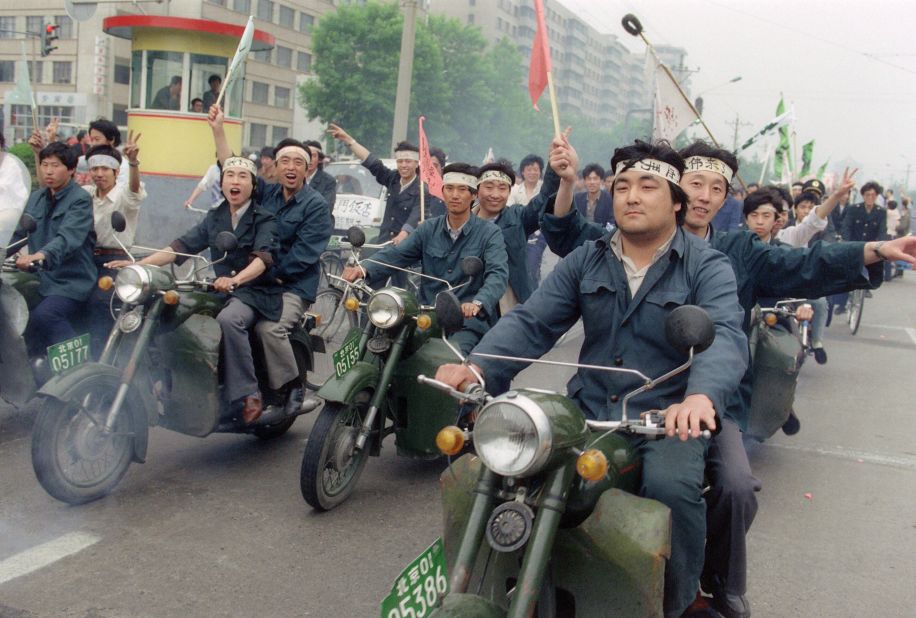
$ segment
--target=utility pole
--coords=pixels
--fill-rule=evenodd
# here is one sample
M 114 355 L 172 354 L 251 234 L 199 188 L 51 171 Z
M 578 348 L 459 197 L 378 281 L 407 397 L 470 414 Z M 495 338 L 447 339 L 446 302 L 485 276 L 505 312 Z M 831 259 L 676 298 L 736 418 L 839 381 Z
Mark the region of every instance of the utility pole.
M 736 112 L 736 117 L 734 121 L 726 123 L 734 126 L 733 148 L 733 152 L 737 152 L 738 146 L 738 133 L 739 127 L 744 126 L 749 126 L 752 124 L 749 122 L 740 122 L 740 117 Z
M 416 19 L 418 0 L 402 0 L 401 4 L 404 8 L 404 24 L 402 34 L 399 68 L 391 145 L 391 151 L 393 152 L 397 143 L 406 139 L 409 111 L 416 26 Z

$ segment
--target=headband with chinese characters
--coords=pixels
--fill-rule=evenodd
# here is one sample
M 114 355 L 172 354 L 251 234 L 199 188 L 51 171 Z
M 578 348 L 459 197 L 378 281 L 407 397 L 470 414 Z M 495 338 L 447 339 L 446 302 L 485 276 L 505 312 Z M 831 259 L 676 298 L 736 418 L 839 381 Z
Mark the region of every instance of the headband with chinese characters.
M 247 171 L 251 174 L 253 178 L 257 176 L 257 172 L 255 164 L 249 158 L 234 156 L 226 159 L 223 163 L 223 171 L 231 169 L 235 169 Z
M 395 160 L 404 160 L 419 161 L 419 153 L 415 151 L 407 150 L 402 150 L 398 151 L 395 151 Z
M 513 183 L 510 177 L 506 173 L 494 169 L 483 171 L 483 173 L 478 177 L 478 184 L 491 180 L 501 182 L 511 187 Z
M 690 156 L 685 161 L 685 174 L 690 172 L 709 171 L 720 174 L 725 178 L 727 183 L 730 183 L 734 175 L 734 171 L 722 161 L 716 158 L 701 156 Z
M 473 189 L 477 188 L 478 181 L 477 177 L 469 174 L 458 172 L 446 172 L 443 177 L 443 185 L 465 185 Z
M 764 203 L 759 206 L 752 211 L 751 212 L 759 211 L 764 212 L 771 212 L 778 217 L 782 212 L 773 205 L 769 203 Z
M 97 167 L 107 167 L 116 170 L 120 170 L 120 163 L 113 157 L 109 155 L 97 154 L 98 155 L 93 155 L 88 158 L 87 162 L 90 169 Z
M 306 165 L 309 165 L 311 161 L 310 155 L 305 148 L 291 144 L 286 146 L 285 146 L 278 151 L 275 156 L 275 160 L 278 161 L 284 156 L 288 156 L 297 155 L 305 159 Z
M 615 169 L 615 177 L 625 171 L 632 170 L 657 176 L 677 184 L 680 180 L 680 173 L 677 168 L 663 161 L 647 158 L 632 163 L 628 161 L 618 163 Z

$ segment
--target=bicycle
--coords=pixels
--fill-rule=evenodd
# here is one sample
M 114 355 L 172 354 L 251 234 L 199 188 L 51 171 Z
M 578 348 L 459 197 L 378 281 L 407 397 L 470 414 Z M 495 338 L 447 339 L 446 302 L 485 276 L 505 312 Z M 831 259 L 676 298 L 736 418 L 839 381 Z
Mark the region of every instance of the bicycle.
M 852 335 L 856 334 L 859 328 L 865 299 L 866 295 L 866 291 L 862 289 L 857 289 L 849 293 L 847 304 L 847 321 Z

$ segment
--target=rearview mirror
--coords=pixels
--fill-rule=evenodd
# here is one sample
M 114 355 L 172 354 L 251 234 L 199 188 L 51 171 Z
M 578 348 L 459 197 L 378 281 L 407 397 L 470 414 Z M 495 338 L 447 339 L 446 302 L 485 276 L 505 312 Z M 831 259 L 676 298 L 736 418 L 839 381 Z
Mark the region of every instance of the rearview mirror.
M 448 335 L 450 335 L 460 330 L 464 324 L 464 316 L 461 308 L 461 304 L 455 294 L 449 291 L 442 291 L 436 297 L 435 306 L 435 310 L 438 321 L 443 331 Z
M 347 233 L 348 241 L 352 246 L 357 248 L 362 246 L 366 241 L 365 234 L 362 229 L 356 226 L 352 226 L 354 227 L 349 228 Z
M 223 231 L 218 233 L 215 242 L 216 248 L 221 252 L 226 253 L 235 250 L 238 245 L 238 239 L 234 234 L 228 231 Z
M 30 234 L 37 229 L 37 222 L 31 215 L 27 214 L 23 214 L 20 219 L 18 227 L 21 232 L 25 234 Z
M 695 354 L 704 351 L 711 345 L 715 338 L 715 327 L 707 312 L 700 307 L 693 305 L 684 305 L 673 310 L 667 317 L 665 323 L 665 330 L 666 338 L 670 345 L 681 352 L 686 353 L 693 347 Z
M 126 224 L 127 224 L 125 216 L 119 211 L 116 211 L 111 214 L 111 225 L 115 232 L 123 232 L 126 228 Z
M 461 267 L 464 274 L 472 277 L 483 271 L 484 267 L 483 261 L 478 256 L 467 256 L 462 260 Z

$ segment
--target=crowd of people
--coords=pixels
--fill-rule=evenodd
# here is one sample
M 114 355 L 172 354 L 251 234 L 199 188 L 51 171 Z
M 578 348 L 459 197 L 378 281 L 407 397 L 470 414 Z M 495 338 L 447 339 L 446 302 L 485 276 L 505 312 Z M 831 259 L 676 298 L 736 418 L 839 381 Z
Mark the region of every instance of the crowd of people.
M 376 243 L 391 243 L 374 255 L 372 265 L 344 269 L 344 279 L 402 283 L 402 268 L 415 265 L 439 280 L 423 279 L 419 301 L 432 305 L 438 292 L 465 279 L 459 264 L 466 255 L 482 258 L 484 271 L 458 291 L 466 326 L 452 337 L 463 351 L 531 357 L 544 354 L 581 318 L 585 334 L 579 362 L 635 369 L 658 376 L 683 362 L 658 327 L 675 306 L 694 303 L 707 310 L 717 330 L 713 346 L 698 356 L 689 372 L 634 399 L 634 406 L 665 411 L 668 440 L 631 439 L 644 461 L 641 495 L 662 501 L 672 510 L 673 534 L 665 578 L 665 616 L 690 614 L 702 586 L 723 616 L 749 616 L 746 534 L 755 518 L 760 481 L 754 477 L 740 436 L 747 419 L 753 368 L 747 338 L 753 308 L 767 298 L 806 297 L 814 304 L 813 348 L 818 363 L 827 362 L 823 332 L 831 296 L 878 285 L 894 274 L 891 264 L 916 262 L 916 239 L 909 236 L 910 198 L 896 199 L 873 181 L 860 186 L 861 203 L 854 203 L 855 171 L 847 171 L 832 190 L 815 177 L 793 185 L 738 188 L 738 161 L 733 153 L 698 141 L 679 151 L 664 143 L 637 142 L 614 149 L 609 170 L 596 163 L 581 166 L 568 132 L 551 140 L 546 159 L 530 153 L 516 166 L 503 158 L 478 167 L 431 151 L 443 182 L 443 200 L 431 196 L 419 176 L 420 148 L 404 141 L 395 148 L 396 169 L 390 169 L 343 128 L 332 124 L 326 133 L 347 147 L 389 192 Z M 287 334 L 317 295 L 320 259 L 331 234 L 337 181 L 321 169 L 325 157 L 320 140 L 285 139 L 260 151 L 257 161 L 233 154 L 223 130 L 223 112 L 215 102 L 220 84 L 213 79 L 200 101 L 215 138 L 216 160 L 185 205 L 204 192 L 210 207 L 202 220 L 162 249 L 142 259 L 141 263 L 161 266 L 209 248 L 216 254 L 215 237 L 222 231 L 234 232 L 239 244 L 216 272 L 213 288 L 228 298 L 217 319 L 222 328 L 226 393 L 248 423 L 259 417 L 265 403 L 288 401 L 301 387 Z M 27 333 L 36 350 L 74 336 L 73 319 L 89 303 L 94 341 L 102 341 L 111 327 L 110 294 L 95 286 L 97 278 L 127 265 L 146 191 L 140 179 L 140 135 L 130 134 L 123 145 L 116 125 L 102 118 L 90 124 L 85 142 L 70 146 L 57 141 L 52 126 L 31 136 L 41 186 L 29 196 L 25 211 L 38 223 L 15 262 L 22 270 L 40 262 L 40 301 L 31 313 Z M 590 419 L 617 418 L 631 378 L 578 370 L 567 391 Z M 470 356 L 494 394 L 506 389 L 523 365 Z M 249 334 L 254 329 L 267 361 L 270 392 L 259 392 Z M 477 378 L 467 365 L 444 365 L 436 377 L 456 387 Z M 542 281 L 541 260 L 548 247 L 563 259 Z M 167 110 L 181 88 L 180 78 L 155 95 Z M 123 232 L 112 228 L 111 213 L 121 211 L 128 223 Z M 697 437 L 704 426 L 718 431 L 710 440 Z M 426 216 L 420 217 L 420 188 L 426 195 Z M 831 305 L 840 313 L 845 305 L 838 297 Z M 704 496 L 704 475 L 711 487 Z

